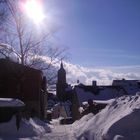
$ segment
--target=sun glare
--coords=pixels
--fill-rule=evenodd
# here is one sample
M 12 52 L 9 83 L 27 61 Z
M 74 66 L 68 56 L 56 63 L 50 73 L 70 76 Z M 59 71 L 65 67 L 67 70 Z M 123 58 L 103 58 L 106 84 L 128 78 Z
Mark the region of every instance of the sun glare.
M 42 5 L 40 1 L 38 0 L 26 0 L 24 4 L 23 5 L 24 10 L 28 17 L 30 18 L 37 24 L 41 23 L 44 19 L 45 18 L 45 14 L 44 14 Z

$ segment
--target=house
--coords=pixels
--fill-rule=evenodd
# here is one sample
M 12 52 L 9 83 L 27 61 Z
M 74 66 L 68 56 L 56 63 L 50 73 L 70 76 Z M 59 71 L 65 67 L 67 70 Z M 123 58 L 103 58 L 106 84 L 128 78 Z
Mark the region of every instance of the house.
M 0 59 L 0 98 L 11 98 L 18 99 L 24 102 L 26 106 L 26 111 L 39 117 L 45 117 L 45 110 L 47 101 L 46 90 L 44 85 L 46 84 L 45 82 L 45 78 L 43 77 L 43 73 L 39 70 L 25 66 L 22 65 L 12 61 L 8 59 Z
M 80 118 L 81 116 L 80 111 L 79 113 L 79 109 L 82 105 L 83 107 L 83 102 L 85 102 L 89 100 L 89 99 L 92 100 L 97 100 L 104 101 L 116 98 L 117 97 L 121 97 L 119 96 L 125 95 L 127 94 L 125 90 L 122 87 L 118 86 L 97 86 L 95 83 L 97 82 L 93 82 L 93 85 L 86 85 L 80 84 L 74 87 L 73 93 L 72 108 L 72 116 L 74 120 L 76 120 Z M 101 103 L 98 102 L 96 103 L 101 105 Z

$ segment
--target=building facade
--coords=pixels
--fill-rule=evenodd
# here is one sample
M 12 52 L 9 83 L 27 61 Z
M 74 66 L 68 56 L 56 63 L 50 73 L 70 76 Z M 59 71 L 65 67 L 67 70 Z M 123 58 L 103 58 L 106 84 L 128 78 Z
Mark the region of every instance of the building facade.
M 41 71 L 36 69 L 25 66 L 22 65 L 17 63 L 10 60 L 4 59 L 0 59 L 0 98 L 10 98 L 19 99 L 24 102 L 26 106 L 25 105 L 26 111 L 28 111 L 34 114 L 39 117 L 45 117 L 42 115 L 46 114 L 44 112 L 47 102 L 46 97 L 47 99 L 47 94 L 45 94 L 45 92 L 42 86 L 43 84 L 44 86 L 43 79 L 43 75 Z

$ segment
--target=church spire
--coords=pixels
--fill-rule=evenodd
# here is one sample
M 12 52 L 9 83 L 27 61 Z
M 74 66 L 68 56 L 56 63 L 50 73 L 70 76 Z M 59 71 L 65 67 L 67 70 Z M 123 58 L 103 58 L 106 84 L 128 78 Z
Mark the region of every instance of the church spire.
M 61 68 L 63 68 L 63 63 L 61 58 Z
M 62 58 L 61 60 L 60 69 L 64 69 L 63 64 Z

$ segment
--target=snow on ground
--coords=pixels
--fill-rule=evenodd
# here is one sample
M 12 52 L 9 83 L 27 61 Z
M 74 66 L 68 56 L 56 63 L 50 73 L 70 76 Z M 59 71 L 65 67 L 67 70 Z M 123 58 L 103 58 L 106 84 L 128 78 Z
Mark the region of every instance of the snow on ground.
M 134 95 L 136 96 L 123 96 L 119 98 L 118 98 L 109 105 L 99 113 L 96 115 L 92 117 L 93 116 L 91 114 L 87 114 L 89 115 L 83 117 L 79 122 L 75 122 L 73 125 L 75 134 L 78 140 L 125 140 L 139 140 L 140 138 L 140 95 L 138 94 Z
M 16 118 L 14 115 L 13 117 L 9 122 L 5 123 L 0 123 L 0 140 L 13 140 L 21 138 L 29 138 L 37 136 L 41 136 L 45 134 L 46 132 L 50 132 L 51 130 L 49 126 L 48 125 L 37 118 L 26 120 L 27 119 L 22 119 L 21 123 L 20 121 L 20 126 L 19 130 L 17 130 L 16 125 Z
M 40 139 L 43 140 L 76 140 L 75 135 L 74 137 L 73 129 L 72 125 L 60 125 L 59 121 L 61 118 L 57 119 L 55 119 L 50 123 L 53 124 L 49 127 L 51 127 L 51 133 L 47 133 Z
M 43 122 L 36 118 L 37 119 L 31 119 L 28 121 L 23 120 L 21 124 L 21 126 L 18 132 L 17 132 L 15 124 L 15 118 L 13 117 L 11 121 L 7 123 L 0 124 L 0 140 L 7 140 L 7 138 L 9 138 L 8 140 L 14 139 L 27 140 L 139 140 L 140 138 L 140 94 L 137 94 L 134 96 L 129 95 L 118 98 L 111 102 L 107 107 L 97 114 L 96 115 L 90 114 L 86 115 L 79 120 L 75 122 L 71 125 L 61 125 L 59 124 L 59 120 L 54 120 L 48 125 L 49 124 Z
M 61 118 L 60 119 L 56 119 L 51 122 L 51 124 L 46 123 L 36 118 L 28 120 L 24 120 L 24 118 L 20 124 L 20 127 L 18 131 L 17 130 L 16 125 L 16 121 L 15 117 L 13 117 L 10 122 L 4 123 L 0 123 L 0 140 L 76 140 L 73 135 L 72 126 L 70 125 L 60 125 L 59 121 Z

